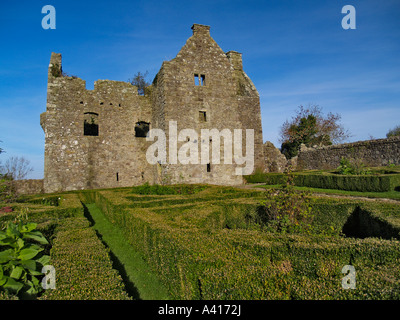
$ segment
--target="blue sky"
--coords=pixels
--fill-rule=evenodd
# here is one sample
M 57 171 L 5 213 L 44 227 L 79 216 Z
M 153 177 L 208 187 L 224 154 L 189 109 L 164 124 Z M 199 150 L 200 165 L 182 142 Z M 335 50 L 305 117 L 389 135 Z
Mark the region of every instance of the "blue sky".
M 40 114 L 45 111 L 46 103 L 47 70 L 51 52 L 61 53 L 63 58 L 63 71 L 84 79 L 88 89 L 92 89 L 94 81 L 101 79 L 126 81 L 138 71 L 149 71 L 148 81 L 155 76 L 163 61 L 173 59 L 192 33 L 190 27 L 195 23 L 211 25 L 211 35 L 225 52 L 235 50 L 242 53 L 244 69 L 256 86 L 260 95 L 264 141 L 269 140 L 279 147 L 279 128 L 286 119 L 290 119 L 299 105 L 318 104 L 325 113 L 339 113 L 342 117 L 341 123 L 353 134 L 347 142 L 377 138 L 384 138 L 388 130 L 400 124 L 400 0 L 334 0 L 324 1 L 320 0 L 222 1 L 217 0 L 183 1 L 136 1 L 117 0 L 77 1 L 1 1 L 0 6 L 0 136 L 0 146 L 7 152 L 0 155 L 0 162 L 11 156 L 23 156 L 31 161 L 34 170 L 28 178 L 43 178 L 44 134 L 39 123 Z M 344 30 L 341 25 L 342 17 L 341 8 L 346 5 L 353 5 L 356 10 L 356 30 Z M 50 4 L 56 8 L 56 30 L 44 30 L 41 25 L 43 6 Z

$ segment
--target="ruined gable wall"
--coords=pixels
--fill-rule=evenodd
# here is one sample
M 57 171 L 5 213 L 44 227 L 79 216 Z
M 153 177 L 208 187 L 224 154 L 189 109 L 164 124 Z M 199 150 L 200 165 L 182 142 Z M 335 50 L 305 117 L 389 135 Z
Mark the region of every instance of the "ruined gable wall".
M 134 128 L 137 121 L 151 122 L 151 105 L 146 97 L 138 96 L 136 88 L 128 83 L 115 81 L 101 80 L 97 81 L 93 90 L 86 90 L 84 81 L 78 78 L 53 75 L 55 65 L 61 68 L 61 55 L 52 54 L 49 71 L 47 110 L 41 117 L 41 123 L 45 133 L 45 170 L 44 185 L 46 193 L 62 190 L 69 190 L 124 186 L 141 183 L 148 179 L 148 164 L 145 158 L 145 152 L 148 142 L 143 138 L 135 138 Z M 97 114 L 98 130 L 98 136 L 84 136 L 84 120 L 87 112 Z
M 263 147 L 262 126 L 259 93 L 251 80 L 243 70 L 242 58 L 242 54 L 235 51 L 228 51 L 227 56 L 233 68 L 233 75 L 236 86 L 236 97 L 238 104 L 238 113 L 241 124 L 243 130 L 250 129 L 254 129 L 254 168 L 257 169 L 263 170 L 265 166 Z M 245 138 L 243 135 L 243 145 L 245 145 Z
M 226 55 L 211 37 L 208 26 L 194 25 L 192 35 L 174 59 L 163 64 L 162 71 L 157 77 L 157 81 L 162 81 L 164 93 L 163 106 L 159 106 L 159 110 L 163 109 L 163 121 L 167 134 L 169 121 L 177 121 L 178 134 L 182 129 L 195 129 L 198 133 L 200 139 L 200 129 L 213 128 L 220 130 L 227 128 L 232 129 L 242 129 L 238 111 L 238 102 L 236 98 L 237 89 L 233 77 L 233 69 Z M 172 183 L 176 182 L 230 184 L 237 184 L 242 182 L 242 177 L 234 174 L 235 165 L 217 164 L 211 164 L 211 172 L 207 172 L 207 164 L 191 165 L 178 165 L 163 165 L 163 174 L 165 179 Z M 196 85 L 194 76 L 196 73 L 200 77 L 205 75 L 205 85 Z M 199 111 L 206 112 L 206 122 L 200 120 Z M 178 149 L 186 142 L 180 142 Z

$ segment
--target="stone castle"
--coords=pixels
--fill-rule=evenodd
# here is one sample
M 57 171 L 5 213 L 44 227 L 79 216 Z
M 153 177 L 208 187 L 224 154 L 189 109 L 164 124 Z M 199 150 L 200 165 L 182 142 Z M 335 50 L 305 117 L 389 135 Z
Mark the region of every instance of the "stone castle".
M 28 181 L 21 186 L 31 192 L 51 192 L 86 189 L 123 187 L 144 184 L 203 183 L 227 185 L 236 185 L 244 183 L 243 178 L 236 170 L 244 165 L 224 161 L 224 146 L 230 142 L 222 135 L 196 141 L 203 129 L 217 129 L 220 134 L 225 130 L 252 129 L 254 133 L 254 156 L 253 171 L 260 170 L 267 172 L 283 172 L 288 165 L 295 169 L 336 169 L 342 157 L 357 159 L 370 166 L 400 165 L 400 138 L 371 140 L 319 148 L 301 149 L 298 156 L 289 160 L 269 141 L 263 144 L 259 95 L 253 83 L 243 70 L 241 53 L 234 51 L 224 52 L 211 37 L 209 26 L 193 24 L 193 34 L 186 42 L 175 58 L 170 61 L 164 61 L 152 84 L 146 88 L 144 96 L 138 93 L 138 88 L 127 82 L 104 80 L 95 81 L 94 90 L 87 90 L 85 81 L 77 77 L 66 76 L 62 70 L 61 54 L 52 53 L 48 71 L 47 104 L 46 111 L 40 115 L 40 123 L 45 133 L 45 153 L 44 180 Z M 146 139 L 151 129 L 161 129 L 170 143 L 170 122 L 176 123 L 175 130 L 192 129 L 198 133 L 198 137 L 179 139 L 171 146 L 168 142 L 166 153 L 191 143 L 199 145 L 209 143 L 209 158 L 213 159 L 214 146 L 220 150 L 219 157 L 221 161 L 192 163 L 188 164 L 164 162 L 149 163 L 146 153 L 154 142 Z M 245 134 L 242 135 L 242 155 L 247 147 Z
M 172 61 L 164 61 L 151 86 L 147 87 L 144 95 L 138 94 L 138 88 L 127 82 L 100 80 L 96 81 L 93 90 L 87 90 L 85 81 L 77 77 L 65 76 L 62 70 L 61 54 L 52 53 L 48 71 L 48 79 L 46 112 L 41 114 L 40 122 L 45 134 L 44 192 L 53 192 L 70 190 L 123 187 L 147 183 L 203 183 L 233 185 L 244 183 L 242 176 L 235 173 L 235 169 L 241 165 L 234 163 L 216 162 L 192 164 L 150 163 L 146 158 L 146 152 L 152 143 L 146 139 L 150 129 L 162 129 L 169 137 L 169 122 L 176 121 L 178 131 L 188 128 L 193 129 L 200 133 L 202 129 L 232 130 L 239 129 L 254 129 L 254 169 L 264 167 L 264 159 L 259 95 L 253 83 L 243 70 L 241 53 L 230 51 L 225 53 L 211 37 L 209 26 L 194 24 L 192 27 L 193 33 Z M 192 141 L 188 138 L 184 141 L 178 140 L 176 148 Z M 224 157 L 222 142 L 219 146 L 221 161 Z M 216 142 L 210 138 L 210 145 Z

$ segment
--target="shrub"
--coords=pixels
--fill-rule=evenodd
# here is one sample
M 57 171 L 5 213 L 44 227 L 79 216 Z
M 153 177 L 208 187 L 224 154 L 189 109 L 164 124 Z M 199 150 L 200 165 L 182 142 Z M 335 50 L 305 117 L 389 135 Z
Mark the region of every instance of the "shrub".
M 295 186 L 300 186 L 316 188 L 353 191 L 370 192 L 385 192 L 400 189 L 400 173 L 386 174 L 377 174 L 371 175 L 367 174 L 359 175 L 330 173 L 328 172 L 323 173 L 305 172 L 294 172 L 294 182 Z M 285 175 L 281 173 L 264 173 L 257 176 L 245 176 L 247 182 L 262 182 L 268 185 L 276 185 L 285 183 Z
M 207 186 L 191 185 L 179 185 L 169 186 L 154 184 L 156 185 L 150 185 L 146 183 L 140 186 L 136 186 L 132 188 L 131 192 L 135 194 L 150 195 L 160 195 L 189 194 L 193 194 L 204 190 Z
M 285 185 L 277 189 L 268 189 L 266 192 L 266 199 L 261 202 L 262 208 L 261 214 L 265 215 L 264 221 L 275 229 L 284 233 L 292 231 L 304 231 L 311 227 L 310 223 L 312 219 L 311 210 L 311 192 L 305 191 L 301 191 L 301 192 L 294 190 L 294 177 L 292 173 L 287 172 L 287 181 Z
M 42 245 L 49 244 L 40 231 L 36 230 L 37 224 L 28 222 L 21 220 L 14 222 L 9 222 L 5 231 L 0 231 L 0 247 L 2 247 L 0 254 L 0 287 L 9 293 L 17 295 L 21 297 L 30 297 L 35 296 L 42 291 L 40 280 L 44 275 L 40 272 L 41 268 L 49 263 L 49 256 L 41 254 L 44 249 L 40 246 L 31 242 L 36 242 Z
M 116 270 L 112 268 L 112 263 L 107 249 L 101 242 L 97 236 L 95 230 L 91 228 L 88 220 L 82 216 L 78 217 L 68 218 L 62 221 L 55 230 L 55 238 L 53 242 L 53 246 L 50 253 L 53 265 L 56 271 L 56 290 L 47 290 L 40 299 L 45 300 L 125 300 L 130 299 L 124 289 L 122 279 Z
M 338 174 L 343 174 L 348 175 L 346 174 L 357 175 L 362 175 L 371 174 L 371 170 L 370 172 L 361 161 L 351 161 L 348 159 L 344 157 L 342 157 L 340 161 L 340 165 L 337 169 Z
M 11 202 L 15 201 L 17 197 L 16 194 L 14 186 L 11 178 L 5 175 L 0 175 L 0 202 L 4 201 L 5 202 Z
M 309 234 L 269 232 L 266 228 L 261 233 L 259 227 L 251 223 L 247 225 L 244 217 L 252 215 L 251 211 L 260 199 L 240 195 L 249 191 L 237 189 L 236 193 L 229 192 L 224 195 L 237 195 L 226 199 L 214 197 L 219 187 L 211 187 L 199 196 L 186 196 L 164 195 L 160 206 L 144 207 L 156 197 L 152 195 L 126 199 L 130 192 L 100 191 L 92 191 L 92 195 L 85 193 L 87 199 L 96 202 L 110 222 L 117 224 L 123 231 L 123 235 L 136 250 L 141 253 L 149 265 L 158 273 L 174 299 L 361 299 L 400 299 L 400 285 L 389 276 L 400 271 L 400 253 L 398 241 L 346 238 L 339 236 L 343 226 L 360 203 L 353 200 L 320 199 L 313 201 L 313 227 L 317 226 L 319 234 L 313 232 Z M 341 286 L 342 266 L 352 264 L 357 270 L 357 290 L 343 290 Z M 385 213 L 378 217 L 394 223 L 394 218 L 399 217 L 397 205 L 382 204 L 377 210 Z M 178 198 L 187 202 L 175 204 Z M 133 198 L 136 206 L 131 207 Z M 191 200 L 203 199 L 195 203 Z

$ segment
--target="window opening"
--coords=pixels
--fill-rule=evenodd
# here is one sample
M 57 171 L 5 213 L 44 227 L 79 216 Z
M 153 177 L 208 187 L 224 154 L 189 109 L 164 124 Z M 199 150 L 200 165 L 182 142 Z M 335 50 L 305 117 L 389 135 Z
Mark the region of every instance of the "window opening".
M 205 75 L 198 74 L 194 74 L 194 84 L 197 86 L 205 86 Z
M 135 137 L 147 137 L 150 127 L 150 123 L 142 121 L 140 121 L 136 123 L 135 128 Z
M 87 136 L 98 136 L 99 134 L 98 117 L 98 113 L 88 112 L 84 114 L 84 135 Z
M 206 122 L 207 120 L 207 118 L 206 111 L 199 111 L 199 121 L 202 122 Z

